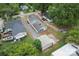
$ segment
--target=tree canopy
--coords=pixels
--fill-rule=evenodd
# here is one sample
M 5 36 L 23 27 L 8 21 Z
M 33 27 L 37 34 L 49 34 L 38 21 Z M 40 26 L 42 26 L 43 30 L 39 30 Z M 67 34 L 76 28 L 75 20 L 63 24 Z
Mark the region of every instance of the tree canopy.
M 34 45 L 37 49 L 41 51 L 42 50 L 41 41 L 39 39 L 35 39 L 37 40 L 34 40 Z
M 50 5 L 48 9 L 48 13 L 52 19 L 53 20 L 53 24 L 54 22 L 57 26 L 62 27 L 67 27 L 65 28 L 70 27 L 71 27 L 75 25 L 76 25 L 78 18 L 79 20 L 78 14 L 79 16 L 79 4 L 53 4 L 51 5 Z
M 0 4 L 0 17 L 5 19 L 9 19 L 10 18 L 14 15 L 18 14 L 19 10 L 19 4 L 12 4 L 6 3 L 4 4 Z

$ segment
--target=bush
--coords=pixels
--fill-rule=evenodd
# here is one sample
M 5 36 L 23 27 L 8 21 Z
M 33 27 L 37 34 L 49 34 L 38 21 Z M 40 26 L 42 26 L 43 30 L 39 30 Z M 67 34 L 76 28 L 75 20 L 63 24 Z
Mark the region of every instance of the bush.
M 34 46 L 39 50 L 41 51 L 42 49 L 41 45 L 41 41 L 37 39 L 34 41 Z

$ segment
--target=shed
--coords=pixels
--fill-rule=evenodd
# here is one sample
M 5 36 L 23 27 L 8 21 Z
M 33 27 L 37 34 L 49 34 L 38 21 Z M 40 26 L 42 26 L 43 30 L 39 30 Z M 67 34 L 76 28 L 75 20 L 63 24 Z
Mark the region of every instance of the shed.
M 42 49 L 43 50 L 44 50 L 53 45 L 53 39 L 49 38 L 47 35 L 43 35 L 37 38 L 38 39 L 41 41 Z
M 51 54 L 54 56 L 77 56 L 76 52 L 79 50 L 77 49 L 70 44 L 69 43 L 65 45 L 54 52 Z

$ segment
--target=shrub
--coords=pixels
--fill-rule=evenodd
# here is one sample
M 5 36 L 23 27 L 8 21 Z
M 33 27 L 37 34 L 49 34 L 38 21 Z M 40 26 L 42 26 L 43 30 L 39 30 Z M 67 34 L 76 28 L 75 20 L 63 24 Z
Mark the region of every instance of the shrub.
M 37 49 L 41 51 L 42 49 L 41 45 L 41 41 L 37 39 L 35 40 L 34 41 L 34 45 Z

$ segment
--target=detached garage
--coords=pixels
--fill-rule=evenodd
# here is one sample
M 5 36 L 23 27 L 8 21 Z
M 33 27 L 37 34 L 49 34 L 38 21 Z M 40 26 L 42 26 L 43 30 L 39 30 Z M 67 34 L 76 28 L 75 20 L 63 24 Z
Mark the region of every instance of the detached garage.
M 38 39 L 41 41 L 42 49 L 43 50 L 44 50 L 53 45 L 53 39 L 49 38 L 47 35 L 43 35 L 37 38 Z

